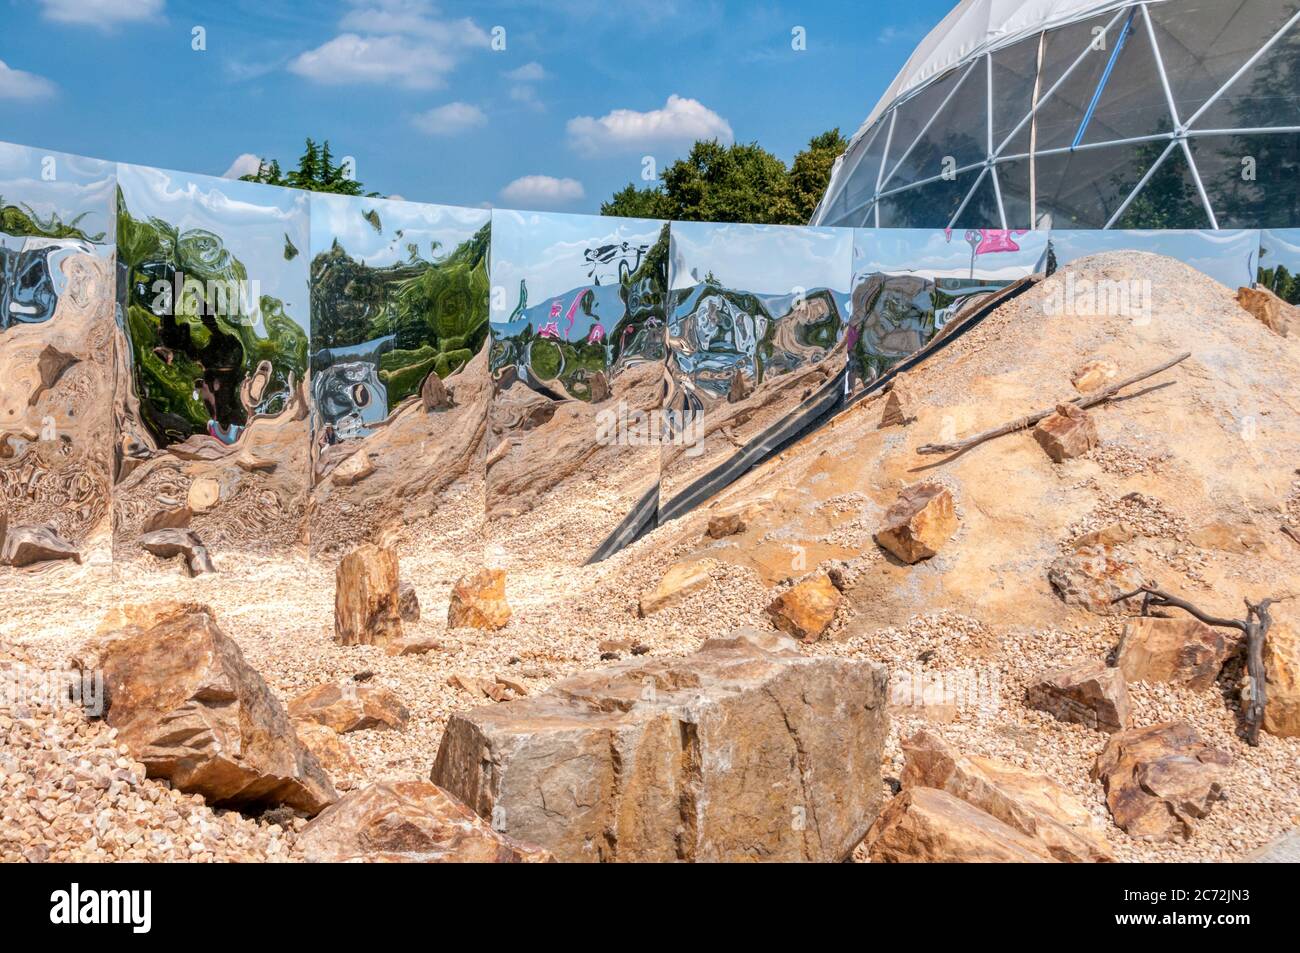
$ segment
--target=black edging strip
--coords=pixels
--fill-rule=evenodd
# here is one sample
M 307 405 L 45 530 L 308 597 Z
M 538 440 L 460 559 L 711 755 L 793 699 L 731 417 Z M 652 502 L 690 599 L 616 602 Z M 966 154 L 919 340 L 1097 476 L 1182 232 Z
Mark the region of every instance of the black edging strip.
M 659 484 L 652 487 L 586 561 L 587 565 L 602 561 L 664 524 L 690 512 L 706 500 L 862 400 L 882 390 L 898 375 L 914 368 L 978 325 L 992 313 L 1042 280 L 1041 274 L 1019 280 L 1000 291 L 966 317 L 959 317 L 949 331 L 901 361 L 851 398 L 845 399 L 848 367 L 841 371 L 789 417 L 773 425 L 718 467 L 694 481 L 663 506 L 659 506 Z

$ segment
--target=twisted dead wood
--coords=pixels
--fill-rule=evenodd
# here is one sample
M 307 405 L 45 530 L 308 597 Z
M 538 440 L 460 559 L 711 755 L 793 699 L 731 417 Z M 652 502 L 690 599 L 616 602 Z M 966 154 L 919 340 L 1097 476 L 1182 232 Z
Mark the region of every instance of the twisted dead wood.
M 1056 404 L 1051 408 L 1033 413 L 963 440 L 949 443 L 927 444 L 917 448 L 917 453 L 924 455 L 959 453 L 992 439 L 1027 429 L 1056 412 Z M 1087 409 L 1110 400 L 1121 390 L 1161 373 L 1191 357 L 1190 352 L 1186 352 L 1158 366 L 1111 385 L 1093 394 L 1062 402 L 1075 404 L 1081 409 Z

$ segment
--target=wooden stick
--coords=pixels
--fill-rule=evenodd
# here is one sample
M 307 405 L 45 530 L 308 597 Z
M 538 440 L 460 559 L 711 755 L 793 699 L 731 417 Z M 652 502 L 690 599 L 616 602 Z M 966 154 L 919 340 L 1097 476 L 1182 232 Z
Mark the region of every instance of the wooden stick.
M 1300 534 L 1288 525 L 1284 525 L 1280 527 L 1282 533 L 1298 544 L 1300 544 Z
M 916 452 L 923 455 L 959 453 L 992 439 L 1030 428 L 1057 411 L 1054 405 L 1051 409 L 1039 411 L 960 441 L 950 443 L 928 444 L 919 447 Z M 1075 404 L 1081 409 L 1086 409 L 1108 401 L 1121 390 L 1165 371 L 1189 358 L 1191 352 L 1186 352 L 1160 365 L 1111 385 L 1093 394 L 1062 402 Z
M 1247 620 L 1226 619 L 1210 616 L 1189 602 L 1154 587 L 1144 587 L 1116 598 L 1114 604 L 1143 594 L 1142 616 L 1147 616 L 1151 607 L 1171 607 L 1181 609 L 1203 623 L 1212 627 L 1236 629 L 1244 633 L 1247 671 L 1250 681 L 1250 700 L 1244 712 L 1247 729 L 1247 740 L 1250 745 L 1257 746 L 1267 701 L 1266 682 L 1266 671 L 1263 658 L 1263 651 L 1271 624 L 1270 607 L 1281 599 L 1269 598 L 1257 604 L 1246 600 Z

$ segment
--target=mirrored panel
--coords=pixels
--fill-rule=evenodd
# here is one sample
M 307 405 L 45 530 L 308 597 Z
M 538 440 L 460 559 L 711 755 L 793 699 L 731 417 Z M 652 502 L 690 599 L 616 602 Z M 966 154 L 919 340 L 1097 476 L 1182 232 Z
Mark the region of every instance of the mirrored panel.
M 313 487 L 309 535 L 313 554 L 335 559 L 365 540 L 399 545 L 404 556 L 459 560 L 458 554 L 482 558 L 483 444 L 489 394 L 486 346 L 488 334 L 490 211 L 318 193 L 312 197 L 310 260 L 311 290 L 311 402 Z M 445 566 L 428 578 L 445 576 Z
M 606 538 L 655 511 L 659 474 L 658 440 L 664 385 L 663 360 L 669 236 L 667 223 L 652 220 L 500 211 L 493 212 L 492 259 L 493 294 L 491 364 L 493 386 L 487 467 L 487 513 L 491 559 L 503 565 L 577 564 L 587 560 Z
M 138 166 L 118 165 L 118 304 L 128 343 L 129 386 L 118 409 L 120 437 L 118 479 L 114 500 L 115 558 L 126 560 L 142 554 L 141 535 L 158 528 L 185 527 L 193 531 L 216 559 L 229 552 L 285 553 L 301 545 L 306 507 L 309 441 L 306 400 L 308 283 L 309 196 L 304 192 Z
M 900 361 L 928 344 L 957 318 L 974 309 L 996 291 L 1045 267 L 1048 233 L 1023 230 L 962 229 L 857 229 L 854 236 L 853 271 L 849 341 L 851 389 L 868 386 Z
M 1258 286 L 1269 290 L 1290 304 L 1300 305 L 1300 229 L 1266 230 L 1260 233 L 1260 251 L 1258 277 Z
M 669 384 L 666 421 L 670 428 L 663 451 L 661 500 L 665 502 L 762 438 L 775 425 L 792 419 L 806 402 L 844 385 L 837 379 L 845 367 L 853 232 L 847 229 L 734 224 L 676 223 L 672 225 L 668 351 Z
M 117 327 L 114 317 L 114 165 L 98 160 L 0 143 L 0 518 L 0 542 L 7 526 L 44 526 L 85 558 L 108 551 L 113 455 L 113 405 Z
M 1192 230 L 1182 231 L 1131 231 L 1109 230 L 1086 231 L 1052 230 L 1050 246 L 1052 260 L 1058 268 L 1083 257 L 1104 252 L 1134 250 L 1174 258 L 1200 271 L 1235 291 L 1239 287 L 1252 285 L 1257 277 L 1260 232 L 1251 230 L 1229 231 Z

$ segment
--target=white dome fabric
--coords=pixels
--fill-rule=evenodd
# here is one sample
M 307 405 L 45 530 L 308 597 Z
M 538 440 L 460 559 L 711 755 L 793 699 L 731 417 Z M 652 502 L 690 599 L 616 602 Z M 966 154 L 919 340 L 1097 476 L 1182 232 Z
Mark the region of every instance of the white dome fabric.
M 962 0 L 918 46 L 861 128 L 859 134 L 871 125 L 890 104 L 927 81 L 966 61 L 1000 46 L 1008 45 L 1026 36 L 1077 19 L 1125 6 L 1130 0 Z
M 833 167 L 831 181 L 810 224 L 851 227 L 1148 229 L 1291 228 L 1300 226 L 1300 0 L 963 0 L 919 45 Z

